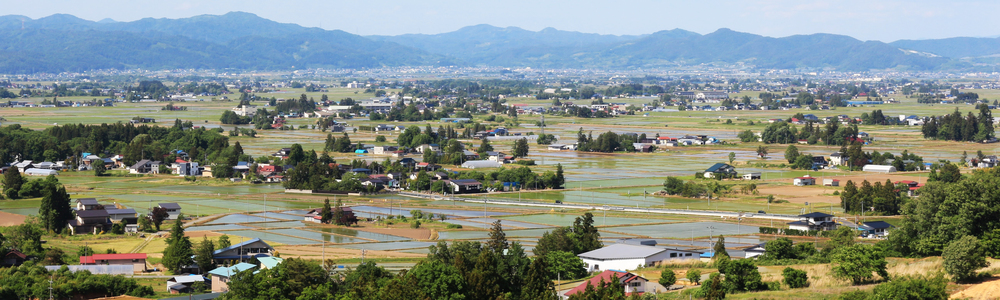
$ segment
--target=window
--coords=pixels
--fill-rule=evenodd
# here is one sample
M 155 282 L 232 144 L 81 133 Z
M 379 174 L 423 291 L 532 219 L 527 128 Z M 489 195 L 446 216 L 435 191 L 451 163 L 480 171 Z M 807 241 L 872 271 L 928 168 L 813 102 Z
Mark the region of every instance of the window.
M 677 253 L 670 253 L 670 257 L 672 258 L 676 258 L 677 257 Z
M 687 253 L 684 255 L 689 257 L 693 255 L 690 253 Z

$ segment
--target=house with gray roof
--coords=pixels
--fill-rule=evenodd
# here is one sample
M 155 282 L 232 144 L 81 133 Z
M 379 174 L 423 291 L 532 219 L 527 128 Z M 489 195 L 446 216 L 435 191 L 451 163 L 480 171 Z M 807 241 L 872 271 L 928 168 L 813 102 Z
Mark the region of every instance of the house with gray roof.
M 654 266 L 665 260 L 676 260 L 699 259 L 701 252 L 645 245 L 639 245 L 620 243 L 606 246 L 602 248 L 587 252 L 578 255 L 584 262 L 588 272 L 599 272 L 603 270 L 632 270 L 642 267 Z

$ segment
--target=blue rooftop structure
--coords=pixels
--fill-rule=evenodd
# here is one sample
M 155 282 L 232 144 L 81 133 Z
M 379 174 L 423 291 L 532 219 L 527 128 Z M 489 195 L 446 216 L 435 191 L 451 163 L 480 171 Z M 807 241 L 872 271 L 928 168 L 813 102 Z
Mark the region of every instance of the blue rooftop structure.
M 228 267 L 219 267 L 207 273 L 211 274 L 215 276 L 226 277 L 230 277 L 235 274 L 240 272 L 250 270 L 257 267 L 256 265 L 247 263 L 241 263 Z

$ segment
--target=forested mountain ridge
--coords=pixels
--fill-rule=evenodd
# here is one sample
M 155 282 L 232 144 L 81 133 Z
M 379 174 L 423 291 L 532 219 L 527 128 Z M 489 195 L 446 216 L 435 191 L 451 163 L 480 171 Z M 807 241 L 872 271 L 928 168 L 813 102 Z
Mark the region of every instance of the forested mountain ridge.
M 650 68 L 719 63 L 729 64 L 740 63 L 760 68 L 787 69 L 805 68 L 850 71 L 878 69 L 916 70 L 940 70 L 969 68 L 959 57 L 1000 54 L 1000 39 L 959 38 L 950 40 L 880 42 L 858 40 L 847 36 L 828 34 L 799 35 L 777 38 L 723 29 L 704 35 L 679 29 L 661 31 L 646 35 L 606 35 L 546 29 L 534 31 L 513 27 L 504 28 L 487 25 L 468 26 L 449 33 L 364 37 L 337 30 L 327 30 L 276 22 L 245 12 L 232 12 L 222 15 L 204 15 L 180 19 L 142 19 L 130 22 L 90 21 L 64 14 L 35 19 L 14 15 L 0 16 L 0 73 L 28 73 L 140 68 L 153 69 L 200 68 L 204 69 L 283 70 L 314 68 L 373 68 L 389 66 L 480 66 L 600 69 Z M 949 46 L 955 43 L 975 45 L 961 49 Z

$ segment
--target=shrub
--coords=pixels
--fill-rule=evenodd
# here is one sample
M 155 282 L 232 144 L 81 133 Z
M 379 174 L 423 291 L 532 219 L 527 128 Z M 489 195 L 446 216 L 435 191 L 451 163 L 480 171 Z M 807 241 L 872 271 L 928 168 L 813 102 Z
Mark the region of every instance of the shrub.
M 446 228 L 451 229 L 459 229 L 463 228 L 463 226 L 458 224 L 448 224 L 446 227 Z
M 701 274 L 700 270 L 696 269 L 689 269 L 686 276 L 687 279 L 694 284 L 699 284 L 701 279 Z
M 416 229 L 420 227 L 421 223 L 419 220 L 414 220 L 411 224 L 410 222 L 410 227 Z
M 660 277 L 658 281 L 659 284 L 665 287 L 668 287 L 676 283 L 676 275 L 673 270 L 668 268 L 669 269 L 665 269 L 661 272 Z
M 782 274 L 784 279 L 783 282 L 791 288 L 802 288 L 808 286 L 808 277 L 806 272 L 801 270 L 796 269 L 788 267 L 783 270 Z

